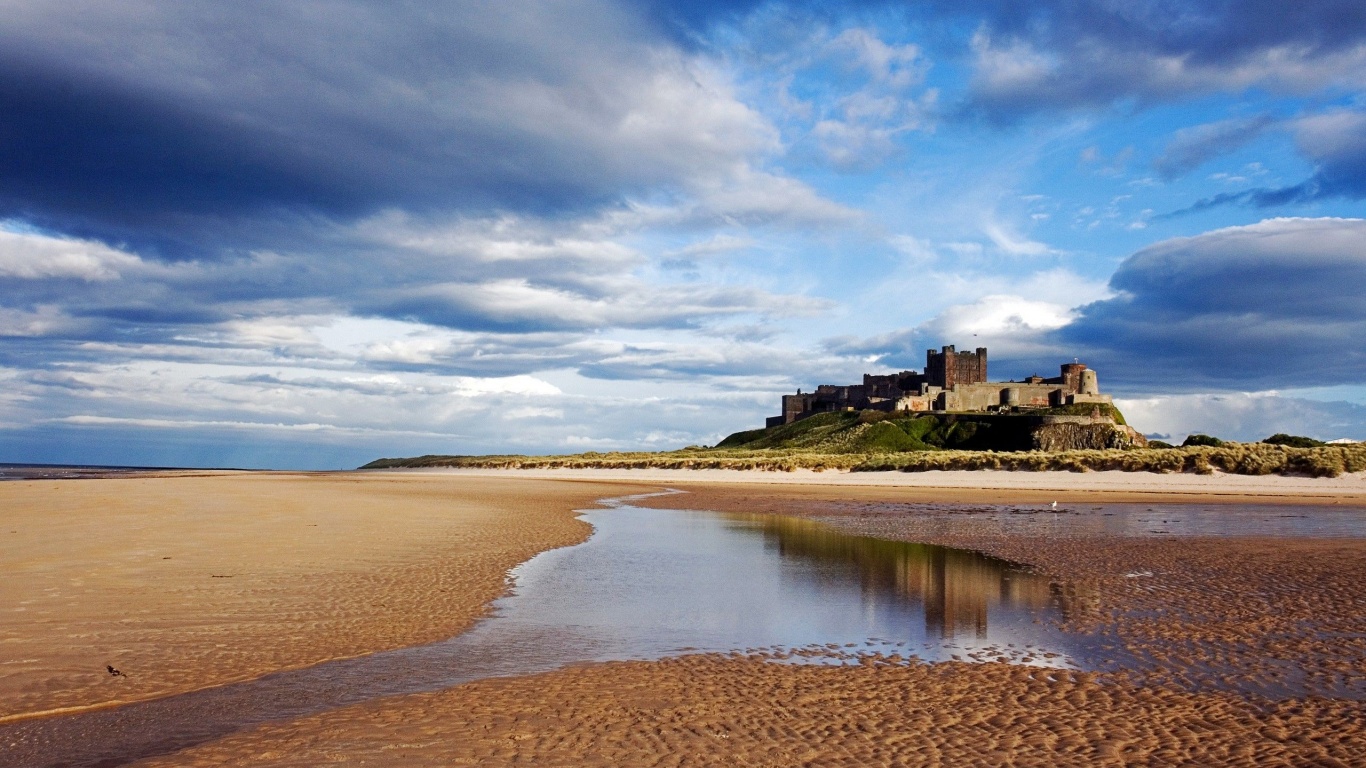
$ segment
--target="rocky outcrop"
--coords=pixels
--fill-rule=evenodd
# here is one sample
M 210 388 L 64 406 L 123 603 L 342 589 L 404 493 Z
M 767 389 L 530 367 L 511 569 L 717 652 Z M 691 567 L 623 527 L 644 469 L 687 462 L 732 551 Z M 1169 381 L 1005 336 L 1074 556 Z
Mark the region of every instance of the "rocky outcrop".
M 1075 420 L 1051 420 L 1035 428 L 1032 433 L 1033 447 L 1038 450 L 1052 452 L 1142 447 L 1146 446 L 1146 438 L 1131 427 L 1082 417 Z

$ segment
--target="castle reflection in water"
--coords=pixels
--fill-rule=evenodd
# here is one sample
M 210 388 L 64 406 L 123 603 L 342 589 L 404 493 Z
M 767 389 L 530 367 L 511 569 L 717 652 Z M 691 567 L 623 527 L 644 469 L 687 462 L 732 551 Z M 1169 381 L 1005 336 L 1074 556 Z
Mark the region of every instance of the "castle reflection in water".
M 866 595 L 889 595 L 922 604 L 926 631 L 947 639 L 963 633 L 986 638 L 989 613 L 997 606 L 1036 612 L 1053 607 L 1065 621 L 1095 609 L 1093 594 L 1028 571 L 1024 566 L 963 549 L 848 535 L 813 520 L 767 515 L 729 515 L 744 527 L 762 533 L 768 547 L 776 548 L 782 556 L 821 564 L 815 573 L 825 572 L 831 577 L 847 575 L 850 569 L 856 570 Z

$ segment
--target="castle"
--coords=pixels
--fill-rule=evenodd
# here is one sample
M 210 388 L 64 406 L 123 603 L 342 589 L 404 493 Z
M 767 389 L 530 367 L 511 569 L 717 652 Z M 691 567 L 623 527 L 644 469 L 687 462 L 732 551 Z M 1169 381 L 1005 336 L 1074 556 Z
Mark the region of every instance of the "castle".
M 997 413 L 1083 403 L 1111 403 L 1111 397 L 1099 393 L 1096 372 L 1077 362 L 1062 365 L 1060 376 L 1047 379 L 1034 375 L 1022 381 L 989 383 L 987 379 L 987 348 L 977 348 L 975 352 L 957 352 L 954 346 L 945 346 L 939 351 L 928 349 L 924 374 L 909 370 L 887 375 L 864 374 L 862 385 L 821 385 L 813 392 L 782 396 L 782 415 L 766 419 L 766 427 L 783 425 L 820 413 L 849 410 Z

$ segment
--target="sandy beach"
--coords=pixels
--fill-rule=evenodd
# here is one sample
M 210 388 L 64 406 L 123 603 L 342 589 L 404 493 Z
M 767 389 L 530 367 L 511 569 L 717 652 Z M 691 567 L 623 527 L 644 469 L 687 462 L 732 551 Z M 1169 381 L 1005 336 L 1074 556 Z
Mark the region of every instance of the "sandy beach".
M 599 498 L 633 490 L 621 485 L 415 476 L 363 477 L 345 474 L 188 473 L 184 476 L 0 483 L 0 573 L 0 603 L 6 616 L 0 624 L 0 718 L 115 704 L 252 678 L 277 670 L 448 637 L 468 627 L 505 588 L 505 572 L 540 551 L 582 541 L 592 530 L 573 515 Z M 106 664 L 126 674 L 112 678 Z
M 1195 694 L 1069 674 L 1051 676 L 1005 664 L 875 665 L 839 668 L 771 664 L 759 659 L 696 656 L 650 663 L 620 663 L 469 684 L 443 693 L 348 709 L 298 722 L 270 726 L 168 758 L 145 762 L 145 766 L 314 765 L 760 766 L 995 765 L 1041 766 L 1200 765 L 1204 766 L 1355 765 L 1366 737 L 1361 705 L 1322 699 L 1260 707 L 1228 694 Z
M 505 477 L 612 482 L 636 482 L 674 488 L 755 486 L 761 488 L 798 486 L 837 487 L 840 494 L 861 493 L 870 488 L 875 495 L 904 499 L 1031 503 L 1059 499 L 1125 501 L 1162 499 L 1173 502 L 1335 504 L 1366 504 L 1366 473 L 1346 474 L 1332 479 L 1275 475 L 1185 474 L 1162 474 L 1114 471 L 1094 472 L 932 471 L 921 472 L 773 471 L 713 469 L 683 470 L 661 469 L 530 469 L 508 470 L 486 469 L 397 470 L 397 473 L 462 477 Z M 395 471 L 381 470 L 363 474 L 386 475 Z
M 1006 764 L 1019 765 L 1351 765 L 1366 749 L 1366 712 L 1359 681 L 1366 678 L 1366 538 L 1260 535 L 1246 504 L 1302 504 L 1307 511 L 1366 507 L 1363 479 L 1034 473 L 870 474 L 460 470 L 319 475 L 244 475 L 0 484 L 7 535 L 3 597 L 10 616 L 1 635 L 12 660 L 0 678 L 7 715 L 115 703 L 253 677 L 278 669 L 450 636 L 469 626 L 504 589 L 504 572 L 539 551 L 584 540 L 590 530 L 571 513 L 597 499 L 670 487 L 688 492 L 639 501 L 642 505 L 807 517 L 854 534 L 967 548 L 1028 565 L 1070 592 L 1068 623 L 1145 662 L 1142 671 L 1051 672 L 994 662 L 923 664 L 892 656 L 840 668 L 780 665 L 762 654 L 702 655 L 657 661 L 585 665 L 530 676 L 483 680 L 440 691 L 387 698 L 267 725 L 141 763 L 147 765 L 896 765 Z M 1235 524 L 1246 514 L 1249 535 L 1230 537 L 1114 529 L 1103 505 L 1134 502 L 1217 504 Z M 107 661 L 129 673 L 113 679 L 103 669 Z M 1039 511 L 1057 499 L 1061 511 Z

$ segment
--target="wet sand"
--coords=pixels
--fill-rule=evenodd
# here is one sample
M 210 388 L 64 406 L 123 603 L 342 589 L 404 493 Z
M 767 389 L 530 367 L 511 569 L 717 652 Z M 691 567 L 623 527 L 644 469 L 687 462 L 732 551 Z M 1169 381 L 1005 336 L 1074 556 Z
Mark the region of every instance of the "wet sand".
M 827 485 L 772 482 L 765 472 L 714 483 L 693 473 L 667 473 L 668 483 L 635 471 L 548 474 L 603 481 L 642 480 L 634 489 L 552 482 L 528 472 L 368 473 L 347 478 L 275 477 L 281 505 L 299 503 L 318 480 L 325 506 L 356 504 L 353 523 L 364 536 L 393 538 L 353 573 L 338 564 L 320 580 L 353 585 L 345 589 L 315 584 L 271 625 L 277 639 L 241 620 L 229 628 L 263 647 L 237 655 L 266 667 L 276 646 L 289 647 L 287 632 L 302 636 L 297 647 L 328 648 L 340 628 L 397 643 L 435 628 L 406 618 L 434 599 L 448 620 L 436 634 L 459 631 L 503 585 L 494 561 L 512 564 L 554 541 L 575 542 L 587 532 L 564 511 L 594 498 L 674 485 L 691 492 L 644 502 L 669 507 L 792 514 L 819 519 L 850 532 L 971 548 L 1032 566 L 1071 589 L 1069 621 L 1152 663 L 1139 674 L 1047 672 L 1002 664 L 876 664 L 843 668 L 797 667 L 761 657 L 713 656 L 586 666 L 533 676 L 475 682 L 436 693 L 384 699 L 244 732 L 145 765 L 475 765 L 946 765 L 976 763 L 1022 765 L 1354 765 L 1366 751 L 1366 704 L 1346 696 L 1366 675 L 1366 543 L 1361 539 L 1114 536 L 1089 523 L 1082 502 L 1164 500 L 1151 489 L 1086 486 L 1087 475 L 1029 474 L 1034 488 L 853 487 L 831 474 L 807 478 Z M 1248 485 L 1174 483 L 1173 501 L 1284 501 L 1297 495 L 1322 505 L 1364 505 L 1354 485 L 1285 477 L 1270 493 Z M 415 511 L 376 523 L 368 512 L 374 499 L 410 499 L 414 494 L 494 510 L 454 533 L 452 520 Z M 1004 514 L 968 509 L 925 511 L 920 502 L 1036 504 L 1059 498 L 1072 514 Z M 376 602 L 349 602 L 348 592 L 378 585 L 394 596 L 382 620 L 365 614 Z M 197 681 L 211 679 L 223 649 L 182 657 Z M 431 586 L 459 583 L 480 599 L 432 596 Z M 279 551 L 250 553 L 258 567 L 280 568 Z M 443 547 L 462 555 L 442 565 L 428 551 Z M 182 591 L 196 581 L 179 576 L 161 586 Z M 474 555 L 497 542 L 503 560 Z M 90 699 L 110 680 L 75 690 Z M 511 514 L 524 515 L 517 524 L 491 525 Z M 334 622 L 298 627 L 301 616 Z M 257 500 L 270 484 L 242 492 Z M 178 602 L 157 598 L 174 615 Z M 146 653 L 172 653 L 149 642 Z M 351 546 L 352 558 L 371 547 Z
M 839 494 L 872 494 L 869 498 L 930 501 L 963 501 L 1027 503 L 1058 499 L 1122 501 L 1164 500 L 1175 503 L 1234 503 L 1353 504 L 1366 507 L 1366 472 L 1346 474 L 1333 478 L 1269 475 L 1257 476 L 1216 473 L 1208 475 L 1111 471 L 1095 472 L 939 471 L 914 472 L 780 471 L 711 469 L 521 469 L 515 470 L 438 468 L 419 470 L 378 470 L 364 474 L 408 473 L 460 477 L 504 477 L 511 475 L 528 479 L 547 479 L 640 482 L 678 488 L 723 486 L 729 488 L 840 488 Z
M 634 662 L 576 668 L 531 677 L 481 681 L 442 692 L 347 709 L 296 722 L 268 726 L 168 758 L 145 762 L 145 766 L 488 765 L 585 766 L 922 766 L 995 765 L 1032 766 L 1198 765 L 1203 766 L 1357 766 L 1366 740 L 1366 710 L 1357 703 L 1317 699 L 1260 706 L 1232 694 L 1183 692 L 1072 673 L 1052 673 L 1018 666 L 956 663 L 904 666 L 804 667 L 714 656 L 696 656 L 650 663 Z
M 274 671 L 449 637 L 467 628 L 504 589 L 507 570 L 542 550 L 581 542 L 591 531 L 572 511 L 600 498 L 633 490 L 621 485 L 508 479 L 407 476 L 365 477 L 344 474 L 188 473 L 184 476 L 0 483 L 0 714 L 6 720 L 31 714 L 128 702 L 251 678 Z M 126 674 L 111 677 L 106 664 Z
M 1108 637 L 1113 645 L 1153 664 L 1146 678 L 1187 688 L 1231 688 L 1265 695 L 1366 695 L 1366 538 L 1142 535 L 1144 526 L 1127 526 L 1124 536 L 1108 532 L 1107 507 L 1064 498 L 1056 512 L 1005 494 L 987 500 L 1007 508 L 967 505 L 940 509 L 885 491 L 807 486 L 796 488 L 746 485 L 693 487 L 690 493 L 640 503 L 690 509 L 787 514 L 817 519 L 847 533 L 965 548 L 1026 565 L 1066 586 L 1071 626 Z M 1265 513 L 1230 504 L 1226 513 L 1232 529 L 1254 533 Z M 1298 511 L 1312 517 L 1313 506 Z

